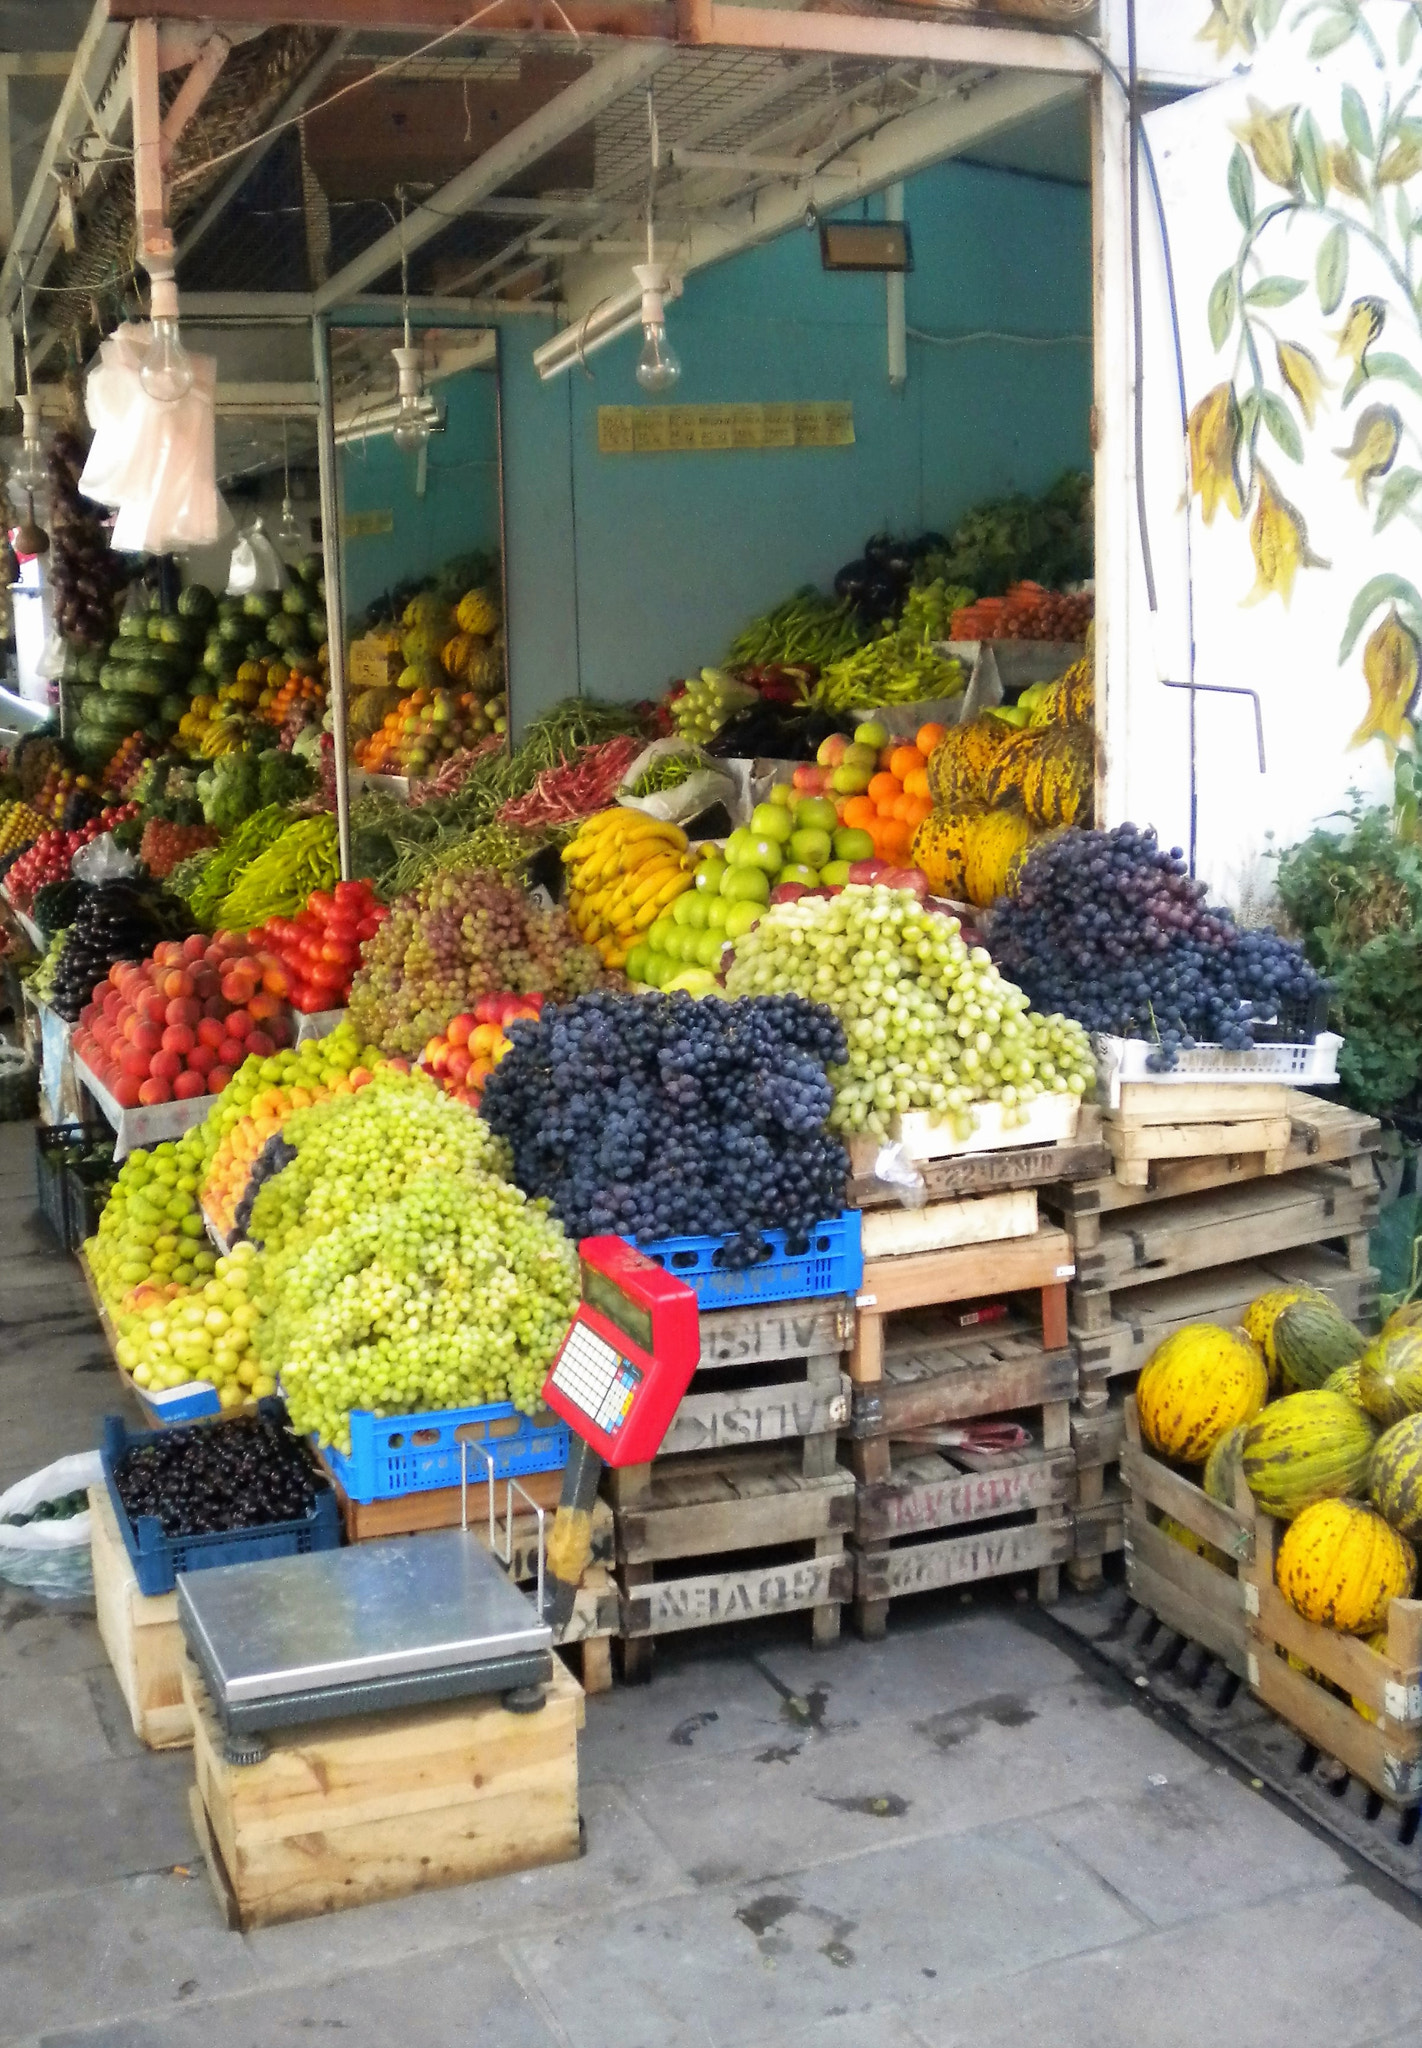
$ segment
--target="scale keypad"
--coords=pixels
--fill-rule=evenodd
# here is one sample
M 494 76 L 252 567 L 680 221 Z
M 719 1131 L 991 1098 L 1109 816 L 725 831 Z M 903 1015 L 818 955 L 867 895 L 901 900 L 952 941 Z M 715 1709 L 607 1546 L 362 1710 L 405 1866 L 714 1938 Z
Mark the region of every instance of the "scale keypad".
M 636 1390 L 643 1375 L 616 1348 L 580 1320 L 573 1327 L 553 1371 L 552 1382 L 604 1432 L 613 1436 L 625 1420 Z

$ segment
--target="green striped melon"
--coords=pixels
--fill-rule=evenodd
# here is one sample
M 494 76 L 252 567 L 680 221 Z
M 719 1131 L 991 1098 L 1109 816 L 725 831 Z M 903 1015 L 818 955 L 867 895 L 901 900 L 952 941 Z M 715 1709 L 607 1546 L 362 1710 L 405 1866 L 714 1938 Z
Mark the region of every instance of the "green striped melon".
M 1377 1442 L 1369 1474 L 1369 1494 L 1373 1504 L 1393 1528 L 1409 1538 L 1422 1537 L 1422 1414 L 1412 1414 L 1389 1428 Z
M 1273 1340 L 1285 1384 L 1297 1390 L 1322 1387 L 1332 1373 L 1360 1359 L 1368 1343 L 1333 1305 L 1301 1300 L 1287 1307 L 1274 1323 Z
M 1248 1429 L 1242 1453 L 1243 1473 L 1257 1504 L 1269 1514 L 1288 1521 L 1312 1503 L 1329 1498 L 1363 1497 L 1378 1431 L 1371 1417 L 1340 1393 L 1319 1389 L 1288 1395 L 1268 1407 Z
M 1364 1409 L 1386 1428 L 1412 1413 L 1422 1411 L 1422 1328 L 1406 1327 L 1389 1335 L 1385 1331 L 1368 1346 L 1360 1360 L 1359 1397 Z
M 1324 1384 L 1324 1390 L 1338 1393 L 1362 1407 L 1360 1391 L 1361 1357 L 1331 1374 Z
M 1233 1508 L 1236 1494 L 1236 1480 L 1242 1471 L 1242 1456 L 1248 1425 L 1240 1424 L 1229 1431 L 1216 1444 L 1206 1463 L 1203 1479 L 1203 1489 L 1209 1497 L 1226 1506 Z

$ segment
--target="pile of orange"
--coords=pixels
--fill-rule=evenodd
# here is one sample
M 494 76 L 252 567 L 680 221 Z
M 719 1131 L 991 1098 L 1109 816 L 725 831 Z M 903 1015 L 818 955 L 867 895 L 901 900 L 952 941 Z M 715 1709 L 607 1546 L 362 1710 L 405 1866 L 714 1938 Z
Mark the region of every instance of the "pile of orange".
M 270 1086 L 253 1097 L 247 1115 L 224 1135 L 216 1150 L 202 1190 L 203 1207 L 224 1236 L 230 1232 L 257 1158 L 270 1137 L 279 1134 L 289 1116 L 335 1094 L 352 1093 L 363 1083 L 341 1073 L 331 1081 L 310 1086 Z
M 932 810 L 927 774 L 929 759 L 947 730 L 941 724 L 930 722 L 920 727 L 912 741 L 892 740 L 880 752 L 878 769 L 864 794 L 851 797 L 841 808 L 842 824 L 866 831 L 873 841 L 876 859 L 905 862 L 918 827 Z
M 327 687 L 324 675 L 306 673 L 293 667 L 275 689 L 271 688 L 273 677 L 269 672 L 268 684 L 259 701 L 259 715 L 266 723 L 281 727 L 292 712 L 304 708 L 323 713 L 327 699 Z

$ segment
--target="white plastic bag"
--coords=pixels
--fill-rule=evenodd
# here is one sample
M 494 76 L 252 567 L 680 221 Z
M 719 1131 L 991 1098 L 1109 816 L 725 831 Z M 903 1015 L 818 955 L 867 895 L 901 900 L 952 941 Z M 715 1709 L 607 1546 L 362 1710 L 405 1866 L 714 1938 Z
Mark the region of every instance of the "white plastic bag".
M 126 323 L 100 345 L 99 360 L 86 383 L 86 409 L 95 434 L 79 485 L 84 494 L 117 510 L 111 545 L 116 551 L 158 553 L 214 544 L 232 529 L 233 522 L 217 490 L 215 475 L 215 357 L 197 354 L 190 357 L 194 382 L 185 397 L 169 404 L 151 399 L 141 385 L 140 370 L 152 333 L 147 323 Z
M 48 681 L 56 681 L 62 678 L 66 664 L 67 652 L 64 640 L 57 627 L 52 627 L 47 635 L 42 652 L 36 664 L 35 674 Z
M 230 559 L 227 594 L 235 596 L 256 592 L 277 592 L 284 588 L 287 580 L 284 564 L 266 534 L 263 521 L 258 517 L 251 528 L 236 543 Z
M 618 803 L 665 822 L 683 824 L 719 800 L 734 815 L 739 795 L 737 780 L 724 763 L 710 761 L 694 770 L 686 780 L 670 789 L 647 797 L 634 797 L 630 793 L 639 779 L 651 767 L 667 756 L 697 754 L 684 740 L 666 738 L 650 743 L 629 767 L 617 796 Z
M 74 1596 L 92 1593 L 93 1584 L 90 1548 L 92 1519 L 89 1509 L 65 1520 L 12 1526 L 6 1518 L 31 1511 L 42 1503 L 103 1482 L 102 1460 L 98 1451 L 63 1457 L 0 1494 L 0 1579 L 38 1591 Z
M 140 872 L 142 864 L 137 855 L 121 850 L 111 832 L 105 832 L 91 841 L 74 855 L 71 862 L 71 874 L 80 881 L 93 886 L 133 877 Z

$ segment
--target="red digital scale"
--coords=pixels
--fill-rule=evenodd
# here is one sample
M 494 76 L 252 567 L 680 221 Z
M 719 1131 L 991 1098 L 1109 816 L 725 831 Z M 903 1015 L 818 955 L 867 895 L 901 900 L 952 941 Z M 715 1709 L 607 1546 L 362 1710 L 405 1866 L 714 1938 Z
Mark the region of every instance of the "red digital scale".
M 570 1426 L 573 1436 L 551 1548 L 551 1616 L 556 1626 L 569 1615 L 587 1551 L 574 1536 L 573 1516 L 589 1517 L 603 1466 L 624 1467 L 648 1462 L 656 1455 L 700 1359 L 699 1308 L 694 1290 L 619 1236 L 588 1237 L 579 1243 L 582 1301 L 542 1389 L 543 1402 Z

